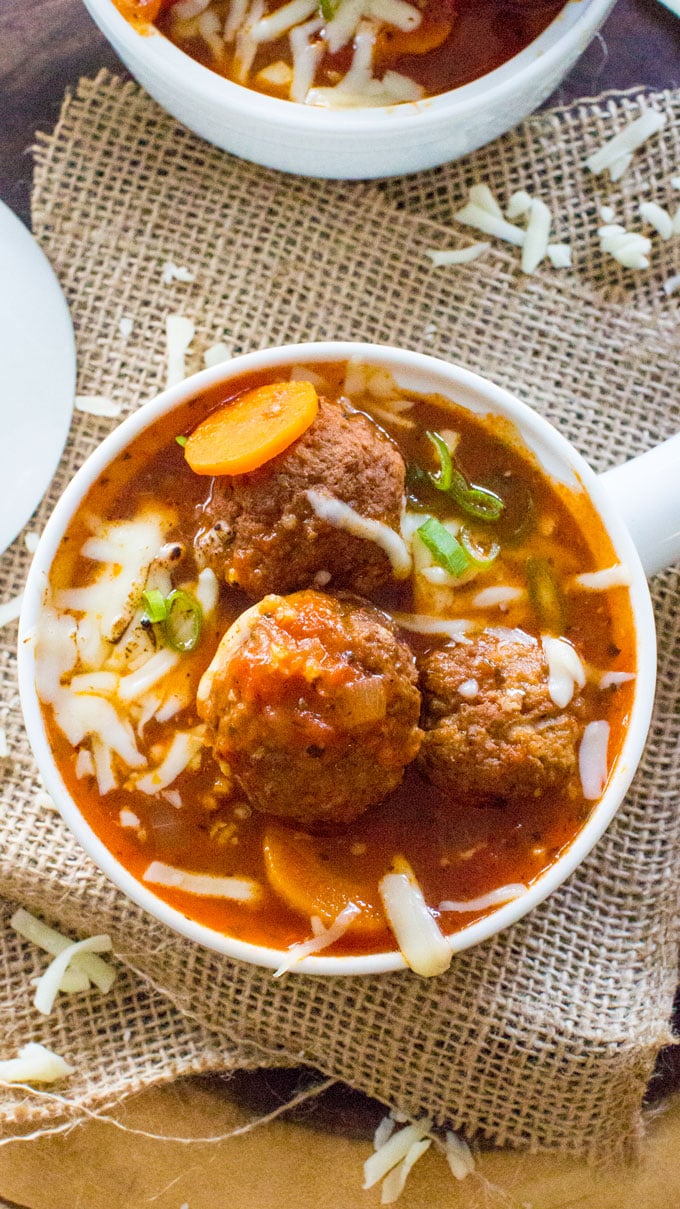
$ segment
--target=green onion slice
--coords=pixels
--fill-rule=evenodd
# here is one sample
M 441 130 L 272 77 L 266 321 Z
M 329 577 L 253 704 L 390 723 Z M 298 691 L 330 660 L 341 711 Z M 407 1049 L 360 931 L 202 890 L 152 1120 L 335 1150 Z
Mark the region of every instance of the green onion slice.
M 500 552 L 500 543 L 493 541 L 485 548 L 480 545 L 470 532 L 468 528 L 464 526 L 460 531 L 460 543 L 467 554 L 471 562 L 477 569 L 484 570 L 491 566 Z
M 470 566 L 470 558 L 460 543 L 443 524 L 434 518 L 430 518 L 418 528 L 417 535 L 433 556 L 436 563 L 458 579 Z
M 162 622 L 167 618 L 168 612 L 168 606 L 165 598 L 159 589 L 150 589 L 142 592 L 142 598 L 145 608 L 145 616 L 150 622 L 155 623 Z
M 544 558 L 532 557 L 527 560 L 526 570 L 527 582 L 530 600 L 541 626 L 550 632 L 559 635 L 564 633 L 566 628 L 566 602 L 552 565 Z
M 471 486 L 460 471 L 453 466 L 450 452 L 444 440 L 439 433 L 427 431 L 426 435 L 435 448 L 439 459 L 440 469 L 435 473 L 427 473 L 430 484 L 438 490 L 447 493 L 464 513 L 476 519 L 491 523 L 498 520 L 504 511 L 504 502 L 496 493 L 480 486 Z
M 202 609 L 198 600 L 185 590 L 177 589 L 169 594 L 165 601 L 167 613 L 163 623 L 163 632 L 167 645 L 172 649 L 181 653 L 193 650 L 199 642 L 202 628 Z
M 340 0 L 319 0 L 319 9 L 323 19 L 329 21 L 333 19 L 338 9 Z
M 175 437 L 175 439 L 177 444 L 183 448 L 187 445 L 188 439 L 185 435 L 179 435 Z

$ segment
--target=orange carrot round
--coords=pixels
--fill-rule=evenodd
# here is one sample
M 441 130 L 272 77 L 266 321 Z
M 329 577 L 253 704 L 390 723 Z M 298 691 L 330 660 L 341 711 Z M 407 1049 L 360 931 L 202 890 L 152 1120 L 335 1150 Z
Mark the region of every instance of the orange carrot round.
M 233 401 L 206 417 L 188 438 L 185 448 L 186 459 L 193 472 L 202 475 L 240 475 L 257 469 L 285 450 L 311 426 L 318 412 L 318 397 L 315 388 L 306 381 L 289 381 L 270 384 L 247 391 Z

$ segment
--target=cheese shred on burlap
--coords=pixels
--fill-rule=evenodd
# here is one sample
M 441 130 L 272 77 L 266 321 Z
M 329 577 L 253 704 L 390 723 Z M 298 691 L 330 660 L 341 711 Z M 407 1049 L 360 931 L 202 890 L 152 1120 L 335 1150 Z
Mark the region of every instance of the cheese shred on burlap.
M 185 366 L 193 371 L 216 343 L 235 353 L 296 340 L 336 337 L 395 343 L 460 361 L 507 386 L 552 419 L 600 471 L 672 434 L 678 423 L 677 299 L 665 295 L 662 283 L 680 271 L 680 242 L 654 240 L 651 270 L 633 275 L 599 251 L 600 206 L 611 203 L 623 224 L 634 227 L 640 199 L 669 205 L 668 181 L 680 162 L 680 94 L 643 98 L 668 116 L 666 130 L 639 150 L 617 185 L 582 170 L 585 158 L 641 111 L 636 96 L 611 97 L 540 115 L 465 162 L 387 184 L 303 181 L 242 163 L 204 144 L 166 115 L 138 87 L 103 74 L 66 99 L 55 132 L 38 140 L 33 210 L 35 230 L 65 289 L 78 335 L 80 395 L 110 398 L 126 414 L 154 395 L 165 383 L 165 325 L 168 314 L 184 314 L 196 328 Z M 652 583 L 661 653 L 656 713 L 642 766 L 620 814 L 588 860 L 548 902 L 506 933 L 455 959 L 446 975 L 427 981 L 408 973 L 353 980 L 285 978 L 201 950 L 152 920 L 109 885 L 45 801 L 21 725 L 15 674 L 16 623 L 0 630 L 0 705 L 10 756 L 3 761 L 0 880 L 7 921 L 17 902 L 73 937 L 108 932 L 123 968 L 108 997 L 61 997 L 53 1016 L 39 1021 L 30 1001 L 41 956 L 7 926 L 0 936 L 2 1058 L 38 1039 L 75 1067 L 56 1104 L 18 1088 L 0 1090 L 0 1124 L 28 1128 L 110 1104 L 126 1093 L 194 1071 L 308 1063 L 406 1113 L 505 1144 L 611 1157 L 627 1151 L 642 1134 L 642 1095 L 659 1048 L 670 1040 L 668 1023 L 677 973 L 677 906 L 680 888 L 679 575 L 668 570 Z M 470 243 L 452 222 L 473 183 L 486 181 L 503 207 L 519 188 L 546 202 L 555 218 L 551 237 L 572 246 L 574 268 L 522 277 L 514 249 L 495 243 L 474 263 L 434 271 L 426 251 Z M 77 412 L 60 470 L 31 527 L 41 529 L 63 486 L 116 421 Z M 0 601 L 20 592 L 30 558 L 21 537 L 0 561 Z M 185 265 L 194 280 L 163 283 L 163 265 Z

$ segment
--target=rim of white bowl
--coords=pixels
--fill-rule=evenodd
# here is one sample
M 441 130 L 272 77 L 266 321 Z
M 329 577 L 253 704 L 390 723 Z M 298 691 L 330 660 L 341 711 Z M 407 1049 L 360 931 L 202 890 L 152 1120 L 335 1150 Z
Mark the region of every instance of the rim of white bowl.
M 262 94 L 224 78 L 198 62 L 177 47 L 155 27 L 141 34 L 118 10 L 112 0 L 85 0 L 87 7 L 98 14 L 105 32 L 109 28 L 114 38 L 126 44 L 132 52 L 149 62 L 164 76 L 172 72 L 180 88 L 201 95 L 204 99 L 241 111 L 244 117 L 266 120 L 271 126 L 352 133 L 389 132 L 402 133 L 418 115 L 418 133 L 422 134 L 424 125 L 435 126 L 455 115 L 459 118 L 479 106 L 482 87 L 484 110 L 503 102 L 505 93 L 511 91 L 520 75 L 525 87 L 559 67 L 567 50 L 574 43 L 582 42 L 584 50 L 616 0 L 569 0 L 545 30 L 525 48 L 499 67 L 479 78 L 448 92 L 416 102 L 405 102 L 380 108 L 330 109 L 287 101 Z M 577 13 L 573 22 L 566 25 L 565 14 Z M 565 25 L 563 36 L 558 32 L 561 24 Z
M 450 937 L 453 954 L 487 940 L 519 920 L 559 887 L 588 855 L 617 812 L 638 765 L 647 736 L 655 690 L 656 642 L 653 613 L 644 571 L 630 534 L 608 499 L 605 489 L 583 458 L 549 422 L 509 392 L 464 367 L 426 355 L 372 343 L 324 341 L 285 346 L 240 355 L 213 368 L 202 371 L 161 393 L 126 419 L 95 450 L 67 486 L 46 525 L 28 575 L 19 629 L 19 687 L 28 737 L 46 786 L 68 826 L 100 869 L 127 897 L 180 935 L 231 958 L 275 970 L 288 952 L 240 941 L 192 920 L 162 900 L 118 862 L 85 820 L 62 779 L 52 755 L 35 686 L 33 634 L 37 622 L 48 575 L 59 541 L 78 504 L 107 464 L 150 424 L 205 388 L 263 368 L 287 367 L 297 363 L 342 361 L 354 357 L 386 367 L 399 375 L 431 380 L 423 389 L 448 395 L 458 402 L 457 391 L 485 400 L 480 414 L 498 413 L 509 417 L 533 450 L 544 448 L 577 475 L 601 518 L 618 556 L 632 571 L 630 595 L 636 630 L 636 679 L 634 700 L 625 739 L 604 793 L 581 830 L 553 865 L 525 893 Z M 381 974 L 406 968 L 399 950 L 359 956 L 308 956 L 289 972 L 340 976 Z

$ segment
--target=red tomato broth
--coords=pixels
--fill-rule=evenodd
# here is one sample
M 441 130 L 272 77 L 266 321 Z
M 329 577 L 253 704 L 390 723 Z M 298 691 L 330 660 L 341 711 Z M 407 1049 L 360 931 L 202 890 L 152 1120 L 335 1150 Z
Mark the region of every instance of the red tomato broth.
M 554 863 L 582 828 L 593 807 L 573 785 L 518 806 L 478 807 L 454 802 L 427 783 L 411 765 L 400 787 L 344 831 L 312 838 L 321 868 L 349 881 L 365 901 L 379 904 L 378 883 L 398 853 L 410 862 L 432 910 L 444 899 L 472 899 L 502 885 L 519 882 L 529 885 Z M 287 907 L 268 885 L 262 853 L 263 836 L 273 819 L 248 808 L 241 797 L 225 798 L 218 793 L 221 772 L 207 749 L 198 772 L 183 772 L 172 785 L 184 802 L 179 810 L 163 799 L 119 787 L 100 798 L 95 779 L 75 777 L 75 752 L 55 724 L 50 706 L 43 709 L 56 760 L 67 787 L 90 826 L 121 864 L 138 880 L 154 859 L 198 873 L 251 876 L 264 887 L 259 907 L 195 896 L 172 888 L 152 885 L 153 892 L 188 918 L 240 940 L 281 949 L 309 937 L 309 919 Z M 78 553 L 91 531 L 91 515 L 117 520 L 132 517 L 143 505 L 169 501 L 178 512 L 178 523 L 166 540 L 184 540 L 188 548 L 175 582 L 191 574 L 191 543 L 213 480 L 192 474 L 174 437 L 191 431 L 201 418 L 247 390 L 282 377 L 280 371 L 266 371 L 211 388 L 152 425 L 115 459 L 86 497 L 63 538 L 49 574 L 52 587 L 83 586 L 91 577 L 92 565 Z M 550 540 L 566 562 L 568 574 L 609 566 L 616 560 L 611 543 L 586 495 L 546 479 L 509 422 L 497 417 L 479 418 L 432 396 L 417 401 L 419 432 L 390 431 L 408 459 L 434 469 L 432 450 L 422 434 L 426 428 L 454 428 L 462 434 L 456 460 L 470 481 L 483 483 L 492 471 L 523 479 L 534 497 L 536 517 L 548 513 L 557 522 Z M 565 637 L 575 643 L 585 659 L 603 670 L 635 671 L 635 638 L 627 589 L 617 588 L 606 591 L 572 593 Z M 222 585 L 217 613 L 204 628 L 197 649 L 181 657 L 193 694 L 226 629 L 250 603 L 238 589 Z M 612 689 L 585 688 L 588 718 L 606 718 L 610 724 L 609 767 L 623 742 L 634 691 L 631 683 Z M 330 951 L 335 954 L 382 952 L 395 948 L 388 926 L 361 935 L 348 932 Z M 166 724 L 149 723 L 141 750 L 148 751 L 168 730 L 196 725 L 198 718 L 193 704 Z M 508 546 L 519 560 L 547 544 L 534 527 Z M 490 909 L 441 915 L 443 931 L 453 933 L 488 913 Z M 397 585 L 376 604 L 410 612 L 410 585 Z M 331 392 L 340 392 L 346 366 L 322 364 L 308 367 L 327 381 Z M 445 643 L 445 638 L 403 632 L 417 655 Z M 120 825 L 118 812 L 126 807 L 142 820 L 140 835 Z M 504 624 L 503 615 L 480 612 L 480 623 Z M 370 415 L 370 398 L 353 401 Z M 450 512 L 434 493 L 427 502 Z
M 566 0 L 411 0 L 423 15 L 418 29 L 408 33 L 390 25 L 383 25 L 379 33 L 374 59 L 376 75 L 381 79 L 386 71 L 397 71 L 418 83 L 427 97 L 441 94 L 481 78 L 521 52 L 544 31 L 564 7 Z M 139 29 L 152 23 L 180 49 L 207 68 L 239 83 L 233 45 L 228 44 L 220 58 L 197 32 L 186 34 L 188 22 L 179 22 L 174 11 L 177 0 L 114 0 L 121 13 Z M 249 73 L 248 86 L 258 91 L 286 99 L 285 89 L 256 80 L 259 71 L 277 62 L 292 63 L 288 34 L 260 45 Z M 332 87 L 351 67 L 353 48 L 351 40 L 338 53 L 325 52 L 314 76 L 314 86 Z M 209 9 L 218 15 L 222 28 L 229 12 L 229 0 L 214 0 Z M 266 0 L 265 16 L 284 6 L 287 0 Z

